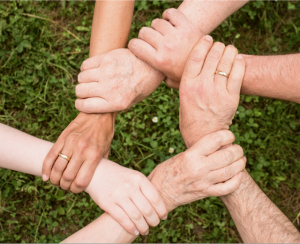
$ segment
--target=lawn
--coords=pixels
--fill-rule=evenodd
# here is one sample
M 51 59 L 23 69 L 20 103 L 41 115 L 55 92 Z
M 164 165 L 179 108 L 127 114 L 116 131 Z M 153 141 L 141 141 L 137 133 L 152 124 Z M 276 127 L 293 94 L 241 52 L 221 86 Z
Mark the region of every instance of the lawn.
M 69 2 L 23 1 L 1 2 L 0 9 L 0 122 L 6 124 L 43 139 L 55 142 L 62 131 L 78 113 L 74 106 L 75 97 L 74 88 L 81 63 L 88 57 L 89 43 L 94 2 L 84 1 Z M 231 129 L 236 136 L 236 142 L 242 146 L 248 159 L 247 169 L 255 180 L 264 191 L 300 230 L 300 106 L 293 103 L 252 96 L 241 96 L 240 104 Z M 103 213 L 86 193 L 76 195 L 42 182 L 41 178 L 1 169 L 0 174 L 0 242 L 59 242 Z M 186 149 L 178 127 L 178 111 L 179 105 L 178 92 L 162 84 L 153 94 L 129 110 L 118 115 L 115 134 L 111 149 L 110 159 L 124 166 L 141 171 L 147 175 L 158 164 Z M 241 53 L 260 55 L 271 55 L 300 52 L 300 2 L 274 2 L 258 1 L 249 3 L 221 24 L 212 34 L 215 40 L 235 45 Z M 227 210 L 218 198 L 212 197 L 176 209 L 157 228 L 152 228 L 148 236 L 138 238 L 135 242 L 242 242 Z M 145 1 L 137 1 L 136 5 L 130 38 L 137 37 L 139 29 L 143 26 L 150 26 L 151 20 L 161 16 L 164 9 L 178 6 L 181 2 Z M 152 117 L 158 117 L 158 123 L 152 123 Z M 169 153 L 170 146 L 175 149 L 173 154 Z

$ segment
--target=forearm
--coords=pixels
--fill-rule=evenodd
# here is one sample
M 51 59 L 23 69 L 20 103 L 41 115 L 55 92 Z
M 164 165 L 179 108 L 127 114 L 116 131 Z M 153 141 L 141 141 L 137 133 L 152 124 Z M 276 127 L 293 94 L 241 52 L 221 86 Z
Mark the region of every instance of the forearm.
M 180 5 L 178 9 L 185 14 L 188 19 L 194 24 L 200 28 L 205 34 L 209 34 L 211 32 L 219 25 L 228 17 L 248 2 L 245 0 L 234 1 L 230 0 L 222 1 L 188 0 L 184 0 L 184 2 Z
M 42 169 L 43 161 L 49 151 L 53 145 L 53 143 L 46 141 L 37 138 L 2 124 L 0 124 L 0 133 L 1 137 L 0 148 L 0 167 L 38 176 L 42 176 Z M 87 226 L 65 240 L 65 242 L 131 242 L 136 236 L 131 235 L 122 228 L 112 217 L 105 213 L 96 220 Z M 100 187 L 95 185 L 95 181 L 92 180 L 86 191 L 89 193 L 89 189 Z M 97 176 L 97 171 L 101 170 L 101 161 L 96 170 L 94 175 Z M 108 160 L 102 159 L 103 163 Z
M 262 191 L 246 171 L 243 174 L 242 185 L 232 194 L 222 197 L 221 198 L 227 207 L 244 242 L 249 243 L 289 243 L 300 242 L 300 236 L 298 231 L 283 213 L 278 208 Z
M 267 97 L 291 101 L 293 102 L 300 103 L 300 97 L 299 93 L 300 87 L 300 78 L 297 73 L 300 60 L 300 54 L 291 54 L 289 55 L 265 56 L 260 56 L 244 55 L 245 60 L 246 64 L 246 70 L 241 90 L 242 94 L 262 96 Z
M 134 6 L 134 1 L 96 1 L 95 6 L 92 28 L 91 38 L 90 43 L 90 57 L 105 53 L 115 49 L 122 48 L 126 46 L 127 41 L 130 30 L 133 12 Z

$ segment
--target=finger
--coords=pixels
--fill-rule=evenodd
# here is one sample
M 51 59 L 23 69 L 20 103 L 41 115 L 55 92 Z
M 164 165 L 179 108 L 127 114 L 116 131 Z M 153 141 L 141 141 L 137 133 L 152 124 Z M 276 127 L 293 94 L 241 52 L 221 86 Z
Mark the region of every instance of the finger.
M 224 196 L 229 194 L 233 192 L 238 189 L 239 185 L 240 186 L 243 173 L 242 172 L 240 173 L 229 180 L 223 183 L 219 183 L 211 186 L 207 189 L 207 193 L 211 196 Z
M 156 18 L 158 19 L 154 19 L 151 24 L 151 28 L 152 28 L 157 31 L 163 35 L 165 35 L 173 31 L 174 30 L 174 26 L 169 22 L 163 19 L 160 19 Z
M 151 28 L 147 27 L 143 27 L 139 32 L 138 38 L 142 40 L 143 40 L 149 44 L 154 48 L 157 49 L 159 45 L 162 41 L 163 36 L 158 32 Z
M 56 186 L 60 184 L 60 180 L 64 171 L 68 164 L 69 163 L 68 160 L 59 156 L 56 161 L 51 171 L 50 176 L 50 180 L 52 184 L 56 185 Z M 72 160 L 72 151 L 70 147 L 67 143 L 66 144 L 61 153 L 66 156 Z
M 190 24 L 189 20 L 186 17 L 182 12 L 176 9 L 172 8 L 165 10 L 162 16 L 163 18 L 164 19 L 170 22 L 173 26 L 177 27 L 178 26 L 186 26 Z
M 92 57 L 85 60 L 82 64 L 80 70 L 83 71 L 87 70 L 92 69 L 98 68 L 102 60 L 103 56 L 104 55 L 99 55 Z
M 180 82 L 175 81 L 168 78 L 166 78 L 165 82 L 167 86 L 171 88 L 176 89 L 178 90 L 180 85 Z
M 204 77 L 210 77 L 215 75 L 215 72 L 223 54 L 225 49 L 225 45 L 224 44 L 219 42 L 215 42 L 209 52 L 205 60 L 201 73 L 203 76 Z M 208 78 L 207 80 L 209 80 Z
M 151 66 L 155 68 L 157 68 L 152 65 L 156 65 L 154 61 L 157 53 L 155 49 L 148 43 L 143 40 L 139 39 L 133 39 L 129 42 L 128 46 L 131 52 L 140 59 L 144 61 L 150 65 Z
M 129 217 L 131 220 L 135 225 L 140 234 L 145 235 L 147 235 L 149 231 L 149 227 L 142 214 L 134 204 L 132 201 L 128 200 L 123 200 L 122 203 L 118 204 L 125 212 Z
M 58 154 L 61 152 L 64 145 L 64 138 L 58 138 L 57 142 L 55 143 L 48 153 L 43 163 L 42 171 L 42 175 L 43 181 L 47 181 L 48 180 L 50 176 L 51 170 L 54 164 L 58 157 Z
M 85 98 L 89 98 L 98 97 L 102 98 L 104 89 L 103 88 L 100 83 L 96 82 L 92 82 L 90 83 L 85 83 L 76 85 L 75 90 L 76 95 L 77 97 L 82 99 Z
M 167 208 L 166 208 L 165 204 L 160 195 L 156 189 L 148 179 L 146 179 L 142 182 L 141 187 L 141 191 L 146 198 L 151 204 L 154 208 L 159 217 L 159 218 L 164 220 L 167 218 L 168 212 Z
M 97 67 L 98 68 L 90 69 L 83 71 L 78 74 L 78 82 L 81 83 L 98 82 L 101 76 L 100 69 Z
M 234 46 L 230 45 L 226 47 L 222 57 L 218 65 L 217 70 L 218 71 L 224 72 L 228 74 L 230 74 L 234 60 L 236 56 L 238 53 L 237 49 Z M 227 89 L 227 84 L 228 78 L 224 76 L 217 74 L 215 74 L 215 82 L 216 84 L 220 89 L 225 90 Z
M 233 145 L 231 146 L 226 148 L 215 152 L 208 156 L 205 160 L 209 165 L 209 169 L 211 170 L 215 170 L 220 169 L 229 165 L 244 156 L 243 148 L 241 146 L 237 145 Z
M 211 182 L 216 183 L 220 183 L 226 181 L 230 179 L 234 176 L 241 172 L 245 169 L 246 163 L 246 159 L 247 158 L 243 157 L 242 158 L 223 168 L 210 172 L 209 175 Z
M 189 81 L 189 79 L 196 78 L 200 73 L 202 69 L 205 59 L 209 51 L 213 44 L 213 40 L 211 36 L 207 35 L 203 37 L 202 37 L 192 50 L 188 58 L 184 69 L 183 76 L 188 79 L 182 79 L 182 83 L 183 82 Z
M 129 217 L 122 208 L 114 204 L 115 205 L 108 207 L 112 210 L 108 211 L 107 211 L 111 217 L 115 219 L 127 232 L 133 235 L 139 235 L 139 231 L 137 229 L 135 225 L 130 219 Z
M 86 113 L 104 113 L 117 112 L 118 110 L 114 109 L 116 108 L 111 107 L 110 103 L 105 100 L 106 99 L 100 98 L 88 98 L 84 99 L 77 99 L 75 102 L 75 107 L 80 111 Z
M 60 187 L 65 190 L 69 190 L 73 181 L 74 181 L 78 172 L 80 168 L 84 162 L 80 156 L 80 155 L 75 154 L 72 158 L 71 160 L 64 171 L 60 180 Z
M 245 72 L 245 62 L 242 55 L 238 54 L 235 58 L 232 69 L 230 75 L 228 79 L 227 86 L 228 93 L 233 96 L 234 95 L 235 95 L 239 96 L 243 79 Z
M 72 183 L 70 189 L 73 193 L 78 193 L 84 191 L 87 187 L 92 179 L 92 178 L 97 167 L 101 159 L 101 156 L 100 158 L 93 160 L 90 159 L 85 161 L 84 162 L 80 168 L 77 174 L 75 179 Z
M 230 144 L 234 142 L 235 138 L 234 134 L 231 131 L 227 130 L 223 130 L 221 131 L 215 132 L 205 136 L 199 140 L 196 144 L 194 144 L 192 148 L 196 148 L 198 153 L 203 156 L 207 156 L 215 152 L 221 147 Z
M 160 221 L 159 217 L 153 207 L 141 192 L 135 194 L 131 199 L 134 204 L 139 210 L 141 212 L 148 224 L 149 225 L 153 227 L 158 225 Z

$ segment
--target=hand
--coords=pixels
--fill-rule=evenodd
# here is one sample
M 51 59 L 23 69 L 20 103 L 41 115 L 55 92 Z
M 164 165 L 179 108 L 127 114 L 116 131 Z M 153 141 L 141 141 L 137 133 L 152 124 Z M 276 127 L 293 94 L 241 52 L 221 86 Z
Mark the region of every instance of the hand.
M 153 171 L 148 178 L 160 193 L 169 211 L 174 209 L 179 206 L 210 196 L 221 196 L 229 194 L 235 191 L 241 183 L 242 173 L 245 167 L 246 159 L 243 155 L 243 149 L 237 145 L 232 145 L 222 150 L 216 151 L 221 147 L 233 143 L 235 138 L 232 132 L 224 130 L 207 135 L 186 151 L 176 156 L 157 166 Z
M 164 75 L 136 57 L 127 49 L 117 49 L 101 55 L 90 58 L 84 61 L 81 67 L 81 72 L 78 76 L 78 81 L 80 84 L 76 86 L 76 95 L 80 98 L 76 100 L 75 105 L 78 110 L 87 113 L 104 113 L 124 110 L 129 108 L 151 94 L 159 85 L 164 78 Z
M 93 176 L 94 172 L 103 156 L 108 156 L 110 147 L 114 134 L 114 126 L 116 114 L 107 114 L 101 115 L 80 113 L 68 126 L 62 133 L 48 154 L 44 161 L 42 170 L 43 176 L 43 180 L 50 180 L 54 185 L 58 186 L 60 185 L 62 189 L 66 190 L 70 189 L 73 193 L 78 193 L 82 191 L 87 187 Z M 57 155 L 61 153 L 72 159 L 69 161 Z
M 184 68 L 185 63 L 191 50 L 203 35 L 203 32 L 189 21 L 183 13 L 175 9 L 168 9 L 162 14 L 163 19 L 156 19 L 152 21 L 151 28 L 145 27 L 142 28 L 139 33 L 138 39 L 134 39 L 129 42 L 129 49 L 139 58 L 149 64 L 149 65 L 165 74 L 168 78 L 166 82 L 168 86 L 178 89 Z
M 86 191 L 98 205 L 102 209 L 108 213 L 128 232 L 134 235 L 142 234 L 147 235 L 149 230 L 148 224 L 151 226 L 157 226 L 161 219 L 166 219 L 168 214 L 167 209 L 163 201 L 158 192 L 146 177 L 141 173 L 121 166 L 108 160 L 103 159 L 98 167 L 92 180 Z
M 225 48 L 224 44 L 217 42 L 213 44 L 213 40 L 208 36 L 204 36 L 197 44 L 191 52 L 185 67 L 179 91 L 180 101 L 179 117 L 181 134 L 188 148 L 205 135 L 220 130 L 229 129 L 239 103 L 240 91 L 245 70 L 245 64 L 242 55 L 236 55 L 239 53 L 235 47 L 230 45 Z M 229 78 L 216 74 L 215 71 L 222 71 L 230 74 Z

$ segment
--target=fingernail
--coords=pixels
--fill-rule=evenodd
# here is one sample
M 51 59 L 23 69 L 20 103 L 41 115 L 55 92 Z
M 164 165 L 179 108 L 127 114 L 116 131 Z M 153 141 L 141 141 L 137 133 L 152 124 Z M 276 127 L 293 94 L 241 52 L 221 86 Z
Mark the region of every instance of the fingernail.
M 246 163 L 247 163 L 247 158 L 245 156 L 243 157 Z
M 172 14 L 175 10 L 176 9 L 172 8 L 167 11 Z
M 210 35 L 206 35 L 204 38 L 209 41 L 212 41 L 213 39 Z
M 243 56 L 240 54 L 239 53 L 236 57 L 236 59 L 243 59 Z
M 167 219 L 167 215 L 163 217 L 162 216 L 162 220 L 166 220 Z
M 243 176 L 243 173 L 241 171 L 238 175 L 238 176 L 241 180 Z
M 149 233 L 149 229 L 148 231 L 143 235 L 148 235 Z
M 48 176 L 44 174 L 42 176 L 43 181 L 47 181 L 48 180 Z
M 136 231 L 134 232 L 137 237 L 139 235 L 139 231 L 138 230 L 134 230 Z
M 131 48 L 132 47 L 136 47 L 136 41 L 134 40 L 133 39 L 130 43 Z

